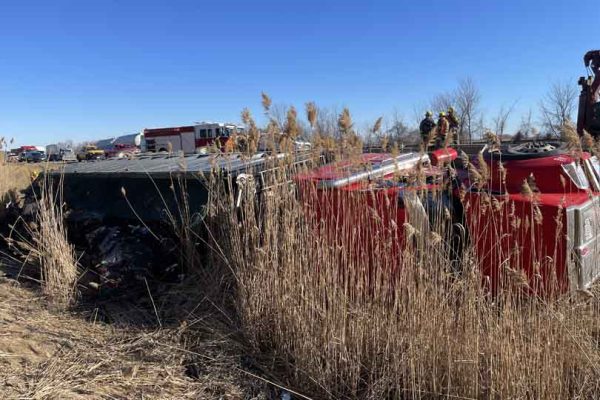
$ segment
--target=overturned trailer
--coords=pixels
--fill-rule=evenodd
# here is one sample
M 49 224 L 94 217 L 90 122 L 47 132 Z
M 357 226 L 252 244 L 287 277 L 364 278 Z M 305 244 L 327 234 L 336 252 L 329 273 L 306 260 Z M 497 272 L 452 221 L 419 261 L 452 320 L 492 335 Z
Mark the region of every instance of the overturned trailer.
M 243 173 L 263 180 L 264 175 L 283 155 L 270 156 L 265 153 L 260 153 L 248 156 L 233 152 L 233 154 L 187 155 L 146 154 L 132 159 L 113 159 L 96 162 L 72 164 L 52 173 L 63 180 L 63 197 L 70 210 L 71 214 L 76 216 L 79 212 L 89 215 L 93 214 L 105 220 L 138 220 L 154 222 L 164 221 L 166 210 L 177 213 L 182 205 L 182 193 L 186 195 L 186 206 L 190 214 L 200 213 L 208 198 L 208 191 L 205 178 L 215 171 L 234 181 Z M 299 153 L 294 156 L 297 162 L 302 162 L 308 159 L 308 155 Z
M 441 226 L 450 252 L 449 268 L 457 271 L 466 236 L 461 224 L 462 211 L 460 205 L 446 190 L 448 182 L 452 182 L 449 164 L 457 159 L 457 152 L 451 148 L 434 150 L 429 154 L 414 152 L 400 154 L 380 153 L 368 153 L 335 162 L 296 176 L 300 199 L 315 232 L 329 248 L 343 249 L 340 265 L 351 264 L 358 270 L 348 274 L 342 270 L 343 279 L 352 279 L 352 285 L 373 286 L 380 275 L 393 280 L 404 263 L 405 249 L 412 246 L 419 252 L 423 253 L 423 242 L 434 227 Z M 417 236 L 407 235 L 405 231 L 406 223 L 418 231 Z M 449 218 L 440 218 L 447 209 Z
M 50 172 L 53 183 L 61 188 L 62 199 L 66 206 L 69 239 L 81 253 L 80 261 L 87 271 L 84 281 L 95 282 L 94 286 L 106 290 L 149 276 L 172 279 L 186 273 L 179 244 L 181 229 L 195 228 L 195 224 L 201 220 L 209 198 L 209 176 L 223 180 L 228 201 L 242 194 L 238 187 L 254 184 L 266 187 L 272 180 L 271 172 L 278 167 L 284 157 L 294 165 L 308 163 L 311 159 L 310 154 L 298 153 L 291 156 L 282 154 L 270 155 L 263 153 L 248 155 L 234 153 L 205 155 L 187 155 L 146 154 L 130 159 L 113 159 L 64 165 L 62 169 Z M 36 203 L 32 197 L 31 205 L 35 207 Z M 200 251 L 199 256 L 205 255 Z

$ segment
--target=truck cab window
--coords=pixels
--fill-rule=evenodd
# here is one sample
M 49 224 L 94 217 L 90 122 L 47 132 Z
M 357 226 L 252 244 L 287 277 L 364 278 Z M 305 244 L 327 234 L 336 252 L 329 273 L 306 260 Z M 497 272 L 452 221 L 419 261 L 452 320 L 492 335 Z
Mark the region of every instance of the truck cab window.
M 600 102 L 598 102 L 593 105 L 593 119 L 600 120 Z
M 205 137 L 212 138 L 213 136 L 213 131 L 214 130 L 210 129 L 205 130 L 207 131 L 207 136 Z
M 200 138 L 207 138 L 207 130 L 205 129 L 200 129 Z
M 589 182 L 583 169 L 578 163 L 572 162 L 571 163 L 562 165 L 563 170 L 574 184 L 580 189 L 589 189 Z

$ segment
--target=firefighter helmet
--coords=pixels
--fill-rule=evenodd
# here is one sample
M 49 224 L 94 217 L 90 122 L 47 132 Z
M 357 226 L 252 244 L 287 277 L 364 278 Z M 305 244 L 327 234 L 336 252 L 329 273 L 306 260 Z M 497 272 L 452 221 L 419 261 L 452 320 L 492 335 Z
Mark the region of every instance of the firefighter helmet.
M 425 114 L 426 117 L 431 117 L 433 115 L 431 111 L 427 111 Z
M 445 112 L 440 112 L 439 115 L 441 117 L 445 117 L 446 116 Z
M 448 113 L 454 113 L 455 110 L 454 109 L 451 105 L 448 109 Z

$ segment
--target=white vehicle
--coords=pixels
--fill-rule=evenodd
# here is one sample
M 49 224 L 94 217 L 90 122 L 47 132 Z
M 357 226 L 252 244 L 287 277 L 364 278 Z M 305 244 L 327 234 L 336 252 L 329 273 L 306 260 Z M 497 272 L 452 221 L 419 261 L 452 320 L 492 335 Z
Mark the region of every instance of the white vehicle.
M 46 156 L 48 161 L 72 161 L 76 159 L 74 153 L 72 149 L 63 147 L 57 144 L 51 144 L 46 146 L 45 151 L 46 149 Z
M 186 154 L 196 153 L 218 141 L 219 148 L 227 142 L 231 134 L 244 132 L 242 128 L 232 124 L 202 122 L 195 125 L 163 128 L 145 129 L 143 131 L 144 143 L 143 150 L 151 152 L 182 152 Z
M 65 149 L 61 149 L 60 153 L 60 157 L 61 161 L 70 162 L 76 162 L 77 160 L 76 156 L 73 150 L 69 148 Z
M 278 145 L 279 141 L 276 136 L 270 136 L 266 134 L 262 134 L 259 139 L 258 147 L 258 151 L 268 151 L 272 149 L 275 144 L 275 150 L 279 152 L 280 150 Z M 294 150 L 298 152 L 307 151 L 312 148 L 312 144 L 308 141 L 303 140 L 300 138 L 296 139 L 298 140 L 294 140 Z
M 45 150 L 48 161 L 59 161 L 60 159 L 60 149 L 59 145 L 55 144 L 51 144 L 46 146 Z

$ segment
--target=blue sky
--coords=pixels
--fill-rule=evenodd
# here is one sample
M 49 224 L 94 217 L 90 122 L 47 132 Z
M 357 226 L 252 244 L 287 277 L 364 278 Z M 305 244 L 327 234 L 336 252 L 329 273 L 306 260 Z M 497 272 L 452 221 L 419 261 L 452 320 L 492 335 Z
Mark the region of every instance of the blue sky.
M 247 106 L 260 115 L 260 91 L 267 91 L 276 103 L 296 104 L 300 108 L 311 99 L 323 106 L 350 107 L 357 125 L 397 109 L 412 121 L 413 105 L 424 103 L 435 94 L 453 88 L 459 78 L 470 77 L 481 87 L 484 111 L 490 116 L 501 106 L 518 101 L 511 125 L 517 125 L 521 113 L 534 109 L 553 80 L 569 81 L 576 87 L 576 78 L 584 73 L 582 57 L 587 50 L 600 48 L 600 6 L 596 0 L 564 1 L 312 1 L 154 1 L 64 1 L 3 1 L 0 10 L 0 135 L 16 138 L 18 144 L 45 144 L 64 139 L 86 140 L 134 132 L 146 127 L 185 124 L 200 120 L 238 121 L 241 108 Z

